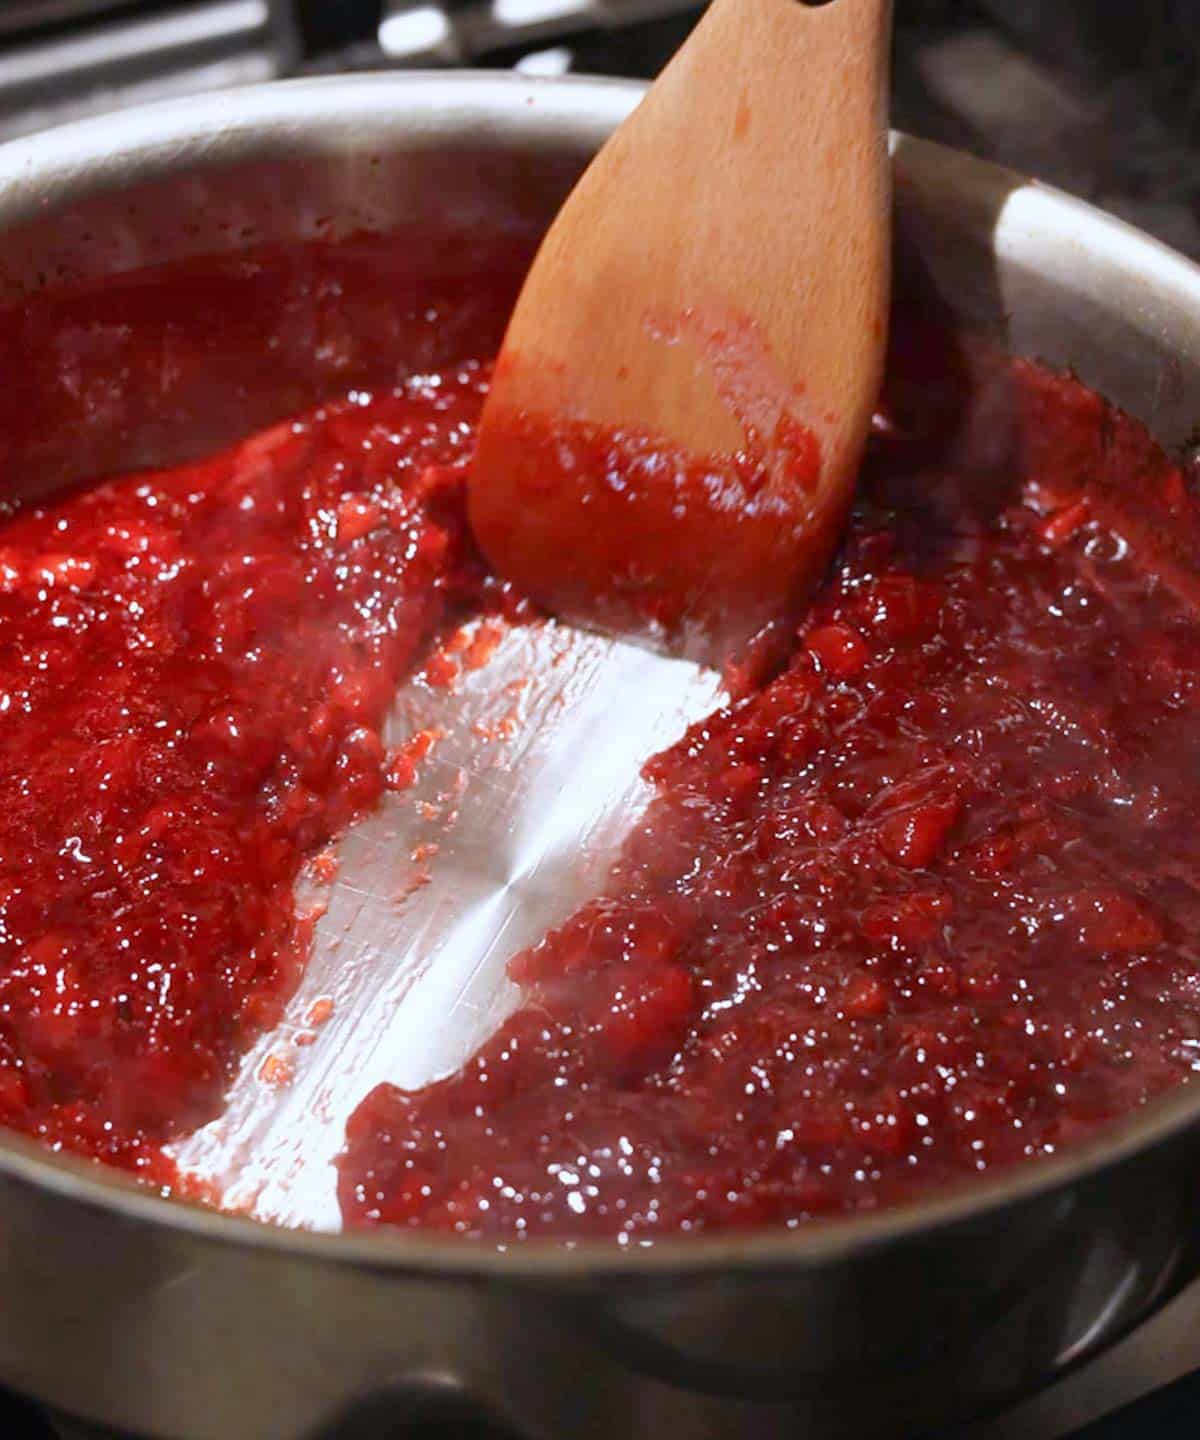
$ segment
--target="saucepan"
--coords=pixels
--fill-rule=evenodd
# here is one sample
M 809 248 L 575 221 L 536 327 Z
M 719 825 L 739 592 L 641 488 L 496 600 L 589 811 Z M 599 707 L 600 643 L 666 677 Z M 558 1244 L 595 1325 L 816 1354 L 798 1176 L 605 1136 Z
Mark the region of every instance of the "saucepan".
M 1200 1089 L 1188 1086 L 1064 1157 L 889 1213 L 782 1234 L 665 1240 L 639 1253 L 527 1243 L 503 1253 L 433 1237 L 304 1233 L 162 1198 L 120 1177 L 6 1136 L 0 1140 L 0 1380 L 78 1417 L 146 1435 L 206 1440 L 384 1433 L 414 1413 L 478 1414 L 531 1439 L 571 1436 L 901 1436 L 1012 1401 L 1112 1343 L 1199 1272 Z M 161 105 L 47 133 L 0 148 L 0 332 L 6 359 L 0 426 L 3 484 L 21 491 L 199 453 L 348 385 L 360 370 L 385 364 L 402 328 L 343 326 L 338 343 L 304 317 L 305 287 L 296 290 L 288 355 L 238 368 L 200 294 L 193 315 L 206 364 L 178 366 L 167 354 L 153 394 L 115 363 L 141 316 L 63 306 L 64 294 L 98 292 L 123 272 L 318 240 L 335 247 L 365 234 L 393 238 L 414 264 L 520 264 L 589 156 L 640 96 L 631 83 L 459 74 L 304 81 Z M 895 146 L 898 245 L 958 324 L 1062 368 L 1143 420 L 1166 446 L 1185 445 L 1200 411 L 1200 272 L 1153 241 L 1065 195 L 930 144 L 899 137 Z M 86 423 L 68 424 L 37 388 L 65 352 Z M 243 314 L 253 317 L 254 267 L 246 266 Z

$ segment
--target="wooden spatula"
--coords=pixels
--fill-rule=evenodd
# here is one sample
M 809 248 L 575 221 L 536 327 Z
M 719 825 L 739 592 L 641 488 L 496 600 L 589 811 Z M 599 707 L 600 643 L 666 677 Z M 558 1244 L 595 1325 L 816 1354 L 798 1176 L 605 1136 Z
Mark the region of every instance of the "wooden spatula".
M 479 542 L 495 567 L 560 616 L 583 624 L 651 636 L 699 659 L 721 660 L 769 621 L 801 604 L 824 569 L 846 510 L 881 376 L 889 290 L 890 171 L 887 148 L 889 0 L 836 0 L 814 7 L 797 0 L 715 0 L 690 37 L 581 178 L 544 240 L 512 317 L 484 412 L 470 488 L 470 515 Z

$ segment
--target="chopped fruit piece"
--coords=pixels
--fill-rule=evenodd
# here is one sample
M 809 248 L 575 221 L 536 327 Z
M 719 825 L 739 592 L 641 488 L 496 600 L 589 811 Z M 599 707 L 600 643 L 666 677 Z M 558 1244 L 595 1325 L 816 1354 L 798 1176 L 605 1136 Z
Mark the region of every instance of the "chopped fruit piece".
M 1062 507 L 1052 513 L 1041 525 L 1041 537 L 1046 544 L 1052 547 L 1057 547 L 1067 542 L 1089 518 L 1090 506 L 1089 501 L 1085 498 Z
M 335 1008 L 333 1000 L 323 996 L 311 1004 L 306 1017 L 307 1023 L 312 1026 L 322 1026 L 332 1017 Z
M 852 1018 L 857 1019 L 878 1017 L 886 1013 L 888 1006 L 888 999 L 885 989 L 877 979 L 865 975 L 853 976 L 846 988 L 843 1004 L 844 1012 Z
M 859 673 L 864 667 L 869 656 L 868 649 L 857 631 L 845 625 L 834 624 L 821 627 L 810 632 L 805 639 L 805 645 L 809 652 L 815 655 L 822 668 L 835 677 L 848 677 Z
M 381 524 L 384 517 L 383 507 L 375 501 L 361 498 L 352 498 L 342 501 L 337 510 L 337 542 L 339 546 L 347 545 L 369 534 Z
M 910 809 L 890 814 L 879 826 L 879 838 L 882 848 L 896 863 L 909 868 L 926 868 L 940 852 L 960 812 L 958 797 L 951 796 Z

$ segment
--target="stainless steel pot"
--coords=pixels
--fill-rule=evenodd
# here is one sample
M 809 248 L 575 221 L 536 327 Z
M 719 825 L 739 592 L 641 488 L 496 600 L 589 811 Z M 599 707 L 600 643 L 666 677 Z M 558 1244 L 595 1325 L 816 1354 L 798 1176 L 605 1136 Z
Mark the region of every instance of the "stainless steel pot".
M 171 1203 L 13 1138 L 0 1142 L 0 1379 L 71 1412 L 118 1428 L 193 1440 L 317 1436 L 340 1420 L 377 1435 L 418 1407 L 470 1405 L 531 1437 L 701 1435 L 898 1436 L 1011 1399 L 1110 1343 L 1198 1271 L 1194 1209 L 1200 1165 L 1200 1092 L 1187 1088 L 1070 1156 L 920 1207 L 789 1235 L 664 1242 L 646 1253 L 525 1246 L 507 1255 L 431 1239 L 318 1235 L 284 1231 Z M 0 149 L 0 302 L 19 307 L 7 343 L 9 397 L 26 372 L 22 346 L 51 346 L 59 296 L 78 283 L 200 254 L 365 230 L 419 234 L 431 254 L 481 255 L 478 246 L 520 247 L 549 218 L 580 166 L 639 96 L 633 85 L 459 74 L 302 82 L 159 106 L 35 137 Z M 966 325 L 998 333 L 1010 348 L 1064 366 L 1146 422 L 1169 445 L 1189 437 L 1200 366 L 1200 271 L 1128 228 L 1067 197 L 935 146 L 900 138 L 896 146 L 898 229 L 946 304 Z M 77 353 L 110 389 L 86 434 L 38 422 L 35 406 L 0 406 L 6 484 L 29 488 L 118 463 L 167 461 L 216 443 L 345 381 L 366 357 L 314 348 L 286 376 L 266 365 L 256 386 L 223 371 L 218 336 L 203 393 L 176 390 L 158 407 L 113 385 L 111 362 L 121 326 L 109 318 Z

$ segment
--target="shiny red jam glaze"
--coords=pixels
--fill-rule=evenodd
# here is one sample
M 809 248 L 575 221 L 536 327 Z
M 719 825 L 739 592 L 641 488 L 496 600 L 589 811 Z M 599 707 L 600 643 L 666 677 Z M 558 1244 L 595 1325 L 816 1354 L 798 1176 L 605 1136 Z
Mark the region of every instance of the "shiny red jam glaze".
M 793 615 L 820 581 L 844 520 L 845 498 L 820 487 L 821 455 L 817 438 L 784 410 L 765 439 L 748 426 L 742 451 L 697 458 L 647 433 L 494 408 L 485 412 L 469 492 L 471 530 L 492 565 L 555 615 L 586 626 L 649 639 L 716 667 L 730 660 L 786 606 Z
M 278 1015 L 306 953 L 310 923 L 297 915 L 292 890 L 302 859 L 379 798 L 387 769 L 379 728 L 400 677 L 451 610 L 479 592 L 480 572 L 465 530 L 464 463 L 483 388 L 481 367 L 471 364 L 374 399 L 362 393 L 265 432 L 201 464 L 127 476 L 8 514 L 0 533 L 0 1122 L 57 1146 L 99 1157 L 165 1184 L 173 1175 L 160 1145 L 214 1114 L 240 1053 Z
M 1194 538 L 1197 510 L 1180 477 L 1142 430 L 1074 383 L 1023 365 L 994 373 L 972 418 L 953 413 L 962 397 L 910 370 L 875 438 L 850 535 L 781 675 L 693 729 L 646 769 L 657 794 L 625 845 L 606 893 L 510 964 L 522 1005 L 461 1071 L 417 1093 L 380 1086 L 353 1116 L 341 1165 L 340 1202 L 349 1225 L 420 1227 L 507 1242 L 542 1235 L 645 1241 L 661 1234 L 784 1226 L 874 1209 L 1066 1148 L 1190 1074 L 1200 1052 L 1200 623 L 1094 511 L 1125 491 L 1139 507 L 1165 507 Z M 966 425 L 966 451 L 947 451 L 938 433 Z

